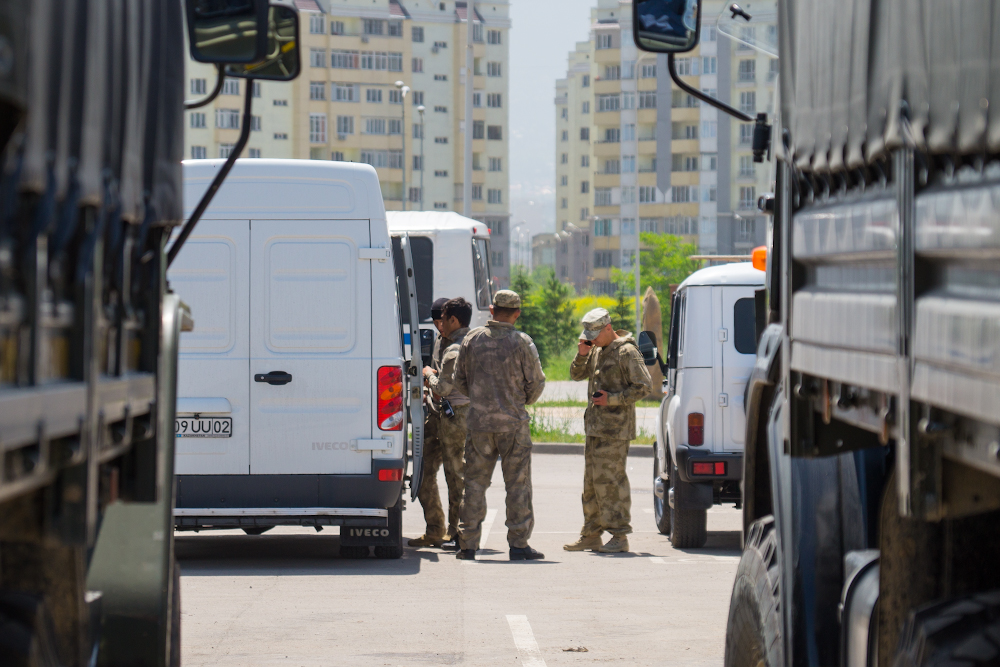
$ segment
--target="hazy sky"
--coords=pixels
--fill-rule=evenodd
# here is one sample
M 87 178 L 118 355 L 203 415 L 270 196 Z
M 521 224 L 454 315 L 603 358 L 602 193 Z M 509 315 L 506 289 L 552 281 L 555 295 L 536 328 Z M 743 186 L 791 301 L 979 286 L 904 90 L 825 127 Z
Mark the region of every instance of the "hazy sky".
M 532 234 L 555 231 L 555 137 L 554 86 L 556 79 L 565 77 L 568 53 L 576 42 L 586 40 L 590 26 L 590 8 L 596 5 L 596 0 L 510 0 L 512 25 L 510 36 L 510 193 L 511 229 L 523 222 L 530 226 Z

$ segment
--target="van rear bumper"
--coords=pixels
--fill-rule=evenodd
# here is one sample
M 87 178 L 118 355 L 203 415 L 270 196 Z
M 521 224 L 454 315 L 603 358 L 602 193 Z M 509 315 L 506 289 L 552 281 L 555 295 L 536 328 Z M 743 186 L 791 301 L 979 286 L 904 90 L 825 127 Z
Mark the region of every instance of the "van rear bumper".
M 402 460 L 372 460 L 372 472 L 366 475 L 178 475 L 175 523 L 178 527 L 206 525 L 328 525 L 385 526 L 385 510 L 397 505 L 403 481 L 378 481 L 378 470 L 402 468 Z
M 694 448 L 687 445 L 676 445 L 676 463 L 680 479 L 687 483 L 700 483 L 730 480 L 742 481 L 743 465 L 743 453 L 716 453 L 698 448 Z M 725 474 L 721 475 L 709 474 L 701 474 L 697 475 L 693 473 L 693 465 L 695 463 L 725 463 Z

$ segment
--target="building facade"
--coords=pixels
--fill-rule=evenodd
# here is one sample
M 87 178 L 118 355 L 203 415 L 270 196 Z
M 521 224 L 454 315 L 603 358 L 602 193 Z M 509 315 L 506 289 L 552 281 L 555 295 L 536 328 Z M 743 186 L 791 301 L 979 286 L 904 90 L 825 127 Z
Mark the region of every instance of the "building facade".
M 294 82 L 254 82 L 254 119 L 245 157 L 319 159 L 368 163 L 376 168 L 387 210 L 463 210 L 466 49 L 469 27 L 467 2 L 418 0 L 403 3 L 387 0 L 296 0 L 300 21 L 302 73 Z M 492 272 L 498 287 L 509 285 L 509 123 L 509 6 L 505 1 L 474 3 L 473 34 L 472 189 L 471 216 L 486 223 L 492 231 Z M 187 113 L 186 158 L 227 157 L 239 135 L 244 81 L 227 80 L 222 93 L 211 105 Z M 187 73 L 190 98 L 204 96 L 215 83 L 215 67 L 189 61 Z M 397 82 L 410 88 L 407 96 Z
M 641 232 L 675 234 L 696 245 L 700 254 L 743 254 L 763 242 L 767 226 L 756 210 L 756 196 L 763 191 L 769 175 L 751 160 L 752 123 L 741 124 L 684 92 L 671 81 L 664 56 L 639 51 L 632 40 L 631 3 L 619 0 L 600 0 L 591 14 L 590 40 L 578 43 L 568 57 L 567 77 L 556 82 L 556 215 L 558 230 L 571 223 L 588 230 L 592 237 L 588 278 L 590 292 L 612 293 L 612 269 L 631 270 Z M 741 43 L 720 37 L 714 21 L 722 9 L 722 2 L 704 2 L 701 45 L 692 52 L 676 58 L 678 73 L 687 84 L 730 103 L 751 115 L 766 110 L 772 116 L 775 62 Z
M 532 237 L 532 271 L 543 266 L 550 266 L 561 281 L 573 285 L 578 294 L 583 294 L 592 288 L 588 268 L 590 264 L 590 231 L 568 222 L 559 232 L 539 234 Z

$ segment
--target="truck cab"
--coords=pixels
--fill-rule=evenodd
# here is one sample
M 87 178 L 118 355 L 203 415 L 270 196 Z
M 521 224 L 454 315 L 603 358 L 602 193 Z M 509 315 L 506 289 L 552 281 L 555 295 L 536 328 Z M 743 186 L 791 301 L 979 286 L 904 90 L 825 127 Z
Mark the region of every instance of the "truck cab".
M 739 507 L 746 420 L 743 392 L 755 362 L 756 337 L 755 294 L 763 289 L 765 274 L 746 262 L 705 268 L 694 273 L 679 286 L 672 300 L 664 389 L 666 393 L 657 416 L 657 441 L 654 462 L 654 515 L 659 532 L 669 536 L 674 546 L 701 547 L 706 539 L 706 510 L 713 505 L 731 501 Z

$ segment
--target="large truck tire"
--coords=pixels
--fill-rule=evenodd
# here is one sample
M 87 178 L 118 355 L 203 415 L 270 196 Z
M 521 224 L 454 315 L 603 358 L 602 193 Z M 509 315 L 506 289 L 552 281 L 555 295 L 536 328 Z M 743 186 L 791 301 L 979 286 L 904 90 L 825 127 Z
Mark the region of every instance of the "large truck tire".
M 657 529 L 661 534 L 669 536 L 670 532 L 670 508 L 665 498 L 658 497 L 655 493 L 656 484 L 661 478 L 661 472 L 659 462 L 659 443 L 654 442 L 653 463 L 653 474 L 654 492 L 653 496 L 654 512 L 654 518 Z
M 941 666 L 983 667 L 1000 665 L 1000 589 L 989 592 L 934 603 L 911 612 L 903 628 L 898 649 L 893 663 L 893 667 Z
M 0 593 L 0 664 L 21 667 L 59 667 L 57 635 L 51 615 L 40 597 L 24 593 Z
M 744 549 L 735 578 L 727 625 L 724 663 L 725 667 L 779 667 L 782 663 L 781 615 L 779 586 L 780 572 L 776 535 L 773 516 L 766 516 L 752 523 L 749 529 Z
M 700 548 L 707 542 L 707 511 L 699 509 L 676 509 L 670 506 L 669 535 L 671 543 L 674 548 Z M 684 492 L 685 483 L 680 480 L 677 467 L 672 462 L 668 461 L 670 466 L 669 489 L 673 492 L 675 499 L 679 498 Z

